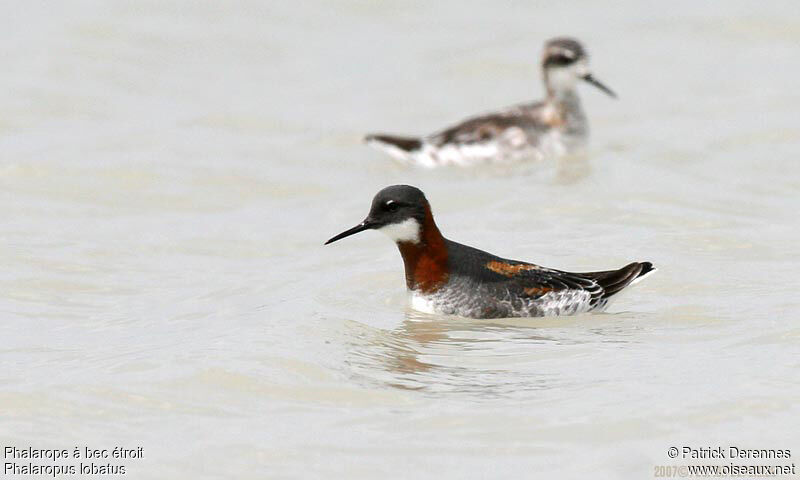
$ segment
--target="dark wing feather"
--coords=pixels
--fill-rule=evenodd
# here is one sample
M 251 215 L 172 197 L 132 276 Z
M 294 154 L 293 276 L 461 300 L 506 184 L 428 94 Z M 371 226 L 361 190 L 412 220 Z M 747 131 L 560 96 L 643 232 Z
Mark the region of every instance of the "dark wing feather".
M 655 269 L 650 262 L 634 262 L 620 269 L 600 272 L 576 273 L 545 268 L 534 264 L 501 258 L 471 247 L 446 240 L 450 247 L 451 256 L 449 260 L 451 272 L 471 278 L 475 278 L 484 285 L 495 285 L 498 290 L 507 290 L 521 296 L 532 298 L 538 298 L 548 293 L 569 290 L 580 290 L 590 294 L 592 304 L 597 305 L 618 293 L 637 278 Z
M 484 271 L 483 280 L 488 283 L 497 283 L 499 287 L 506 288 L 521 296 L 532 298 L 537 298 L 549 293 L 570 290 L 586 291 L 594 298 L 600 298 L 603 294 L 603 289 L 597 281 L 579 274 L 546 268 L 525 262 L 501 259 L 487 261 L 483 266 Z
M 513 127 L 528 131 L 544 131 L 549 127 L 542 121 L 537 113 L 543 104 L 536 103 L 516 106 L 500 112 L 491 113 L 470 118 L 458 124 L 430 136 L 427 140 L 434 145 L 441 146 L 449 143 L 466 144 L 488 142 L 496 140 L 508 129 Z
M 487 262 L 487 268 L 498 275 L 497 280 L 504 283 L 506 287 L 517 292 L 518 294 L 532 298 L 538 298 L 548 293 L 569 290 L 578 290 L 585 291 L 591 295 L 593 304 L 603 301 L 618 293 L 633 282 L 637 278 L 650 272 L 653 268 L 652 264 L 648 262 L 635 262 L 617 270 L 599 272 L 575 273 L 545 268 L 524 262 L 510 261 Z
M 534 296 L 541 296 L 551 291 L 556 292 L 566 290 L 577 290 L 589 292 L 593 299 L 602 296 L 603 289 L 596 281 L 582 277 L 578 274 L 554 270 L 542 270 L 537 272 L 531 272 L 525 275 L 520 275 L 519 279 L 515 279 L 523 288 L 523 294 L 537 294 Z M 546 291 L 540 291 L 536 289 L 543 289 Z
M 526 262 L 511 260 L 499 257 L 469 246 L 446 240 L 450 254 L 449 265 L 451 272 L 458 275 L 477 279 L 480 283 L 489 284 L 496 283 L 505 287 L 522 290 L 526 288 L 530 289 L 541 288 L 545 290 L 554 291 L 569 289 L 594 290 L 599 286 L 598 282 L 581 274 L 571 273 L 547 268 Z
M 556 290 L 564 289 L 573 290 L 583 290 L 590 293 L 593 303 L 606 300 L 621 291 L 639 277 L 645 275 L 654 269 L 653 265 L 649 262 L 634 262 L 617 270 L 582 273 L 574 273 L 555 270 L 531 270 L 527 272 L 521 272 L 519 276 L 515 276 L 513 280 L 524 286 L 523 291 L 527 289 L 532 292 L 539 293 L 536 288 L 541 286 L 554 288 Z

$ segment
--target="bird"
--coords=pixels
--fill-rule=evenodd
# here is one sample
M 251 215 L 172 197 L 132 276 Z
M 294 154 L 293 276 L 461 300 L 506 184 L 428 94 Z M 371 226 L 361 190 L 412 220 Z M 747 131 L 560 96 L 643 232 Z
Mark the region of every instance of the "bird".
M 574 38 L 558 37 L 545 42 L 541 65 L 546 96 L 542 101 L 511 106 L 502 110 L 472 117 L 435 133 L 420 138 L 387 134 L 367 134 L 364 139 L 367 144 L 383 151 L 402 163 L 429 168 L 444 166 L 470 166 L 483 163 L 502 163 L 529 159 L 540 160 L 580 151 L 588 141 L 589 127 L 577 91 L 577 84 L 581 79 L 616 99 L 616 94 L 593 76 L 589 68 L 588 55 L 581 43 Z
M 366 230 L 376 230 L 388 235 L 396 244 L 404 261 L 405 279 L 412 309 L 422 312 L 482 319 L 493 318 L 559 316 L 604 310 L 612 298 L 628 286 L 638 282 L 656 270 L 651 262 L 634 262 L 616 270 L 576 273 L 547 268 L 527 262 L 505 259 L 475 248 L 446 239 L 436 225 L 429 203 L 421 190 L 411 185 L 393 185 L 380 190 L 374 197 L 367 217 L 359 224 L 327 240 L 326 245 Z

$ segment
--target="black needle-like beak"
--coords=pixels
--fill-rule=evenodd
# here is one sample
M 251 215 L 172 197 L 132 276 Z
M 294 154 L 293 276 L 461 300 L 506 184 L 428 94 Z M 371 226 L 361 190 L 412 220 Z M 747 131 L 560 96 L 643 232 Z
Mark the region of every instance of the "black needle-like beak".
M 365 230 L 373 228 L 373 224 L 368 220 L 364 220 L 359 224 L 354 227 L 343 232 L 333 237 L 326 241 L 324 245 L 326 245 L 344 238 L 360 232 Z
M 582 77 L 582 79 L 601 90 L 613 98 L 617 98 L 617 95 L 609 88 L 593 77 L 592 74 L 587 74 Z

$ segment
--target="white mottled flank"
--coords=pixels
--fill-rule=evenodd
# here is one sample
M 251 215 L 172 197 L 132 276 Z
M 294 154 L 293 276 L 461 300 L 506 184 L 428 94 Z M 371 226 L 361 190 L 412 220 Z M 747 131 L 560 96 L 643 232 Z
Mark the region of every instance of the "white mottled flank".
M 391 144 L 374 140 L 368 141 L 369 145 L 386 153 L 396 160 L 406 164 L 426 168 L 433 168 L 445 166 L 455 166 L 466 167 L 489 163 L 507 163 L 528 160 L 539 161 L 545 158 L 562 156 L 569 151 L 577 150 L 571 146 L 580 146 L 580 142 L 567 143 L 560 132 L 553 130 L 539 135 L 536 139 L 536 146 L 529 144 L 524 131 L 516 126 L 505 130 L 497 140 L 472 143 L 448 143 L 439 147 L 424 140 L 421 149 L 410 151 L 405 151 Z
M 398 223 L 391 224 L 378 229 L 378 230 L 386 235 L 395 242 L 405 242 L 418 243 L 420 239 L 420 224 L 415 218 L 410 218 Z
M 567 290 L 549 293 L 537 298 L 513 297 L 509 289 L 497 288 L 491 284 L 476 284 L 471 278 L 451 276 L 449 282 L 434 292 L 425 294 L 415 290 L 410 293 L 410 304 L 413 309 L 424 312 L 483 319 L 491 318 L 532 317 L 573 315 L 593 311 L 601 311 L 606 307 L 604 302 L 593 305 L 591 301 L 592 296 L 590 292 L 585 290 Z M 599 290 L 599 286 L 594 290 Z
M 590 312 L 601 312 L 606 310 L 612 300 L 616 300 L 631 285 L 648 276 L 652 271 L 629 284 L 625 289 L 608 298 L 601 297 L 602 287 L 595 282 L 586 285 L 584 289 L 576 289 L 553 291 L 535 298 L 517 296 L 506 288 L 499 288 L 495 285 L 488 283 L 481 284 L 465 276 L 451 276 L 447 283 L 434 292 L 426 294 L 416 291 L 411 292 L 411 305 L 413 309 L 424 312 L 476 318 L 511 317 L 533 317 L 575 315 Z
M 590 304 L 591 294 L 584 290 L 564 290 L 566 291 L 551 292 L 544 295 L 539 299 L 540 307 L 543 312 L 544 316 L 555 316 L 567 313 L 571 315 L 583 313 L 593 310 Z M 598 309 L 602 310 L 602 305 Z
M 410 294 L 410 305 L 413 309 L 423 313 L 432 314 L 440 313 L 439 312 L 436 307 L 434 301 L 429 297 L 421 293 L 413 290 Z
M 499 142 L 489 142 L 462 144 L 448 143 L 440 147 L 425 143 L 422 151 L 417 158 L 418 158 L 420 166 L 429 167 L 454 165 L 459 166 L 469 166 L 492 159 L 502 160 Z

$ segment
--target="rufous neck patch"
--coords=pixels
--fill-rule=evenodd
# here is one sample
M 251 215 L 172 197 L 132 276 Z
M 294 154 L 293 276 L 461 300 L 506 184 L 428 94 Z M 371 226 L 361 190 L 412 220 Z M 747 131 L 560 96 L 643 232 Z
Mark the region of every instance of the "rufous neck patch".
M 416 290 L 426 293 L 434 292 L 446 282 L 449 276 L 448 263 L 448 253 L 445 241 L 434 222 L 430 208 L 426 205 L 426 213 L 420 233 L 420 241 L 416 243 L 408 242 L 398 242 L 397 244 L 404 261 L 407 289 Z

